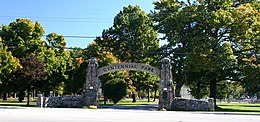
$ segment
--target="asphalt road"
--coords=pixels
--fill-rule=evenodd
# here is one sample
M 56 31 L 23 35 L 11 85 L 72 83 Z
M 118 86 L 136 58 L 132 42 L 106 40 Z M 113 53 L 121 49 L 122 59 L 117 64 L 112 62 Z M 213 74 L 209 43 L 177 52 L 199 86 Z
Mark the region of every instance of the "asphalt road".
M 80 108 L 82 109 L 68 108 L 28 108 L 10 107 L 6 107 L 0 106 L 0 122 L 260 122 L 260 114 L 240 113 L 233 113 L 211 112 L 186 112 L 164 111 L 138 110 L 132 109 L 115 109 L 111 108 L 92 110 L 94 109 L 88 109 Z

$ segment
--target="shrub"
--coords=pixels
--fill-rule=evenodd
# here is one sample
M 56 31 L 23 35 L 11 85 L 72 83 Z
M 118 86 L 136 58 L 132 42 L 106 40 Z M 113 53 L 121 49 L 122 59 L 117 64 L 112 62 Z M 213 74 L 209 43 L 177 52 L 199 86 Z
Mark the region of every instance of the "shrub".
M 109 80 L 109 81 L 104 84 L 103 83 L 103 88 L 104 94 L 107 98 L 112 100 L 114 104 L 117 104 L 123 97 L 127 95 L 127 86 L 128 86 L 124 79 L 121 79 L 117 78 L 115 79 Z

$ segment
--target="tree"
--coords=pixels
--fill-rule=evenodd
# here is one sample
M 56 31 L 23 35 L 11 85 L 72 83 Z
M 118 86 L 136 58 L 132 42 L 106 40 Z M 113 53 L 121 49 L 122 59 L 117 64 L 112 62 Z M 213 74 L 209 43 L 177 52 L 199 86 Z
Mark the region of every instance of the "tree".
M 49 43 L 50 44 L 47 48 L 42 51 L 41 57 L 46 63 L 46 68 L 48 76 L 47 81 L 49 82 L 46 84 L 46 88 L 44 90 L 47 96 L 49 91 L 54 91 L 54 93 L 56 93 L 60 95 L 63 94 L 65 85 L 65 83 L 67 80 L 69 76 L 69 74 L 67 74 L 70 70 L 74 69 L 73 62 L 72 64 L 73 59 L 70 55 L 70 52 L 69 52 L 65 50 L 66 42 L 63 36 L 55 33 L 50 33 L 52 34 L 48 34 L 46 39 Z
M 26 19 L 16 19 L 16 21 L 2 27 L 0 31 L 0 35 L 2 39 L 3 45 L 8 47 L 8 51 L 11 51 L 14 56 L 18 58 L 22 58 L 28 55 L 34 55 L 44 61 L 44 65 L 48 76 L 47 81 L 44 85 L 46 86 L 38 89 L 41 92 L 45 92 L 46 96 L 51 89 L 56 93 L 61 94 L 63 93 L 64 85 L 65 82 L 68 78 L 68 71 L 72 70 L 74 67 L 72 64 L 72 59 L 69 52 L 65 50 L 66 43 L 64 37 L 55 33 L 51 33 L 47 35 L 47 41 L 44 41 L 41 39 L 45 31 L 38 21 L 34 23 L 30 20 Z M 49 42 L 49 46 L 47 43 L 45 42 Z
M 154 22 L 152 20 L 145 12 L 141 10 L 139 6 L 130 6 L 124 7 L 122 11 L 117 14 L 114 19 L 114 23 L 112 27 L 108 29 L 103 31 L 102 38 L 98 38 L 94 41 L 100 46 L 101 50 L 109 51 L 113 53 L 113 55 L 119 58 L 121 62 L 136 62 L 136 63 L 140 62 L 150 64 L 157 64 L 154 62 L 158 62 L 158 56 L 154 55 L 150 55 L 146 52 L 156 52 L 159 47 L 158 34 L 153 27 Z M 130 74 L 131 78 L 130 78 L 134 86 L 139 83 L 142 83 L 142 81 L 137 81 L 133 79 L 140 79 L 136 78 L 135 71 L 131 71 Z M 135 102 L 135 92 L 137 91 L 133 91 L 134 97 L 133 102 Z
M 83 49 L 79 48 L 73 48 L 73 49 L 69 51 L 71 57 L 73 62 L 72 63 L 74 68 L 67 72 L 68 76 L 69 76 L 65 83 L 65 85 L 64 90 L 65 94 L 81 94 L 83 90 L 83 84 L 85 83 L 86 79 L 86 71 L 88 64 L 87 60 L 83 58 Z
M 45 82 L 46 78 L 46 74 L 44 66 L 44 62 L 36 56 L 31 54 L 30 55 L 26 55 L 26 56 L 20 59 L 20 63 L 21 67 L 15 72 L 16 79 L 19 86 L 19 89 L 20 93 L 23 93 L 26 89 L 27 93 L 27 105 L 29 105 L 30 97 L 30 93 L 32 90 L 41 88 Z M 22 99 L 20 97 L 20 103 Z
M 237 57 L 239 64 L 239 68 L 238 72 L 240 73 L 241 85 L 245 88 L 248 95 L 253 96 L 259 93 L 260 91 L 259 84 L 260 84 L 258 75 L 260 70 L 259 61 L 260 57 L 259 56 L 260 43 L 259 38 L 260 40 L 260 34 L 259 30 L 260 26 L 260 20 L 259 11 L 260 7 L 259 4 L 260 2 L 256 0 L 252 0 L 252 1 L 242 3 L 238 2 L 237 4 L 238 8 L 233 12 L 233 16 L 238 16 L 238 18 L 234 18 L 234 26 L 232 26 L 233 29 L 237 29 L 237 32 L 233 31 L 230 35 L 235 41 L 234 45 L 236 46 L 235 51 L 237 53 L 239 53 L 238 58 Z
M 3 25 L 3 26 L 0 31 L 0 35 L 4 46 L 8 47 L 8 51 L 12 52 L 12 55 L 17 58 L 19 58 L 19 59 L 32 54 L 37 55 L 41 54 L 45 47 L 45 42 L 41 39 L 44 33 L 44 29 L 43 28 L 37 20 L 34 24 L 34 22 L 28 19 L 23 19 L 19 18 L 12 22 L 8 25 Z M 13 89 L 16 93 L 16 90 L 14 90 L 19 88 L 19 85 L 15 84 L 9 85 L 10 86 L 18 87 Z M 20 91 L 20 95 L 24 95 L 24 91 Z M 11 75 L 8 79 L 12 80 Z M 15 83 L 15 81 L 12 82 Z M 21 79 L 23 78 L 18 78 Z
M 27 19 L 22 19 L 18 18 L 20 19 L 16 19 L 16 21 L 9 24 L 8 26 L 6 25 L 3 26 L 0 32 L 0 35 L 3 41 L 3 45 L 8 47 L 8 51 L 11 51 L 14 57 L 20 58 L 26 55 L 26 54 L 30 54 L 38 51 L 38 50 L 44 42 L 41 39 L 44 33 L 44 30 L 40 23 L 38 22 L 33 23 L 31 20 Z
M 168 40 L 168 43 L 163 50 L 168 53 L 167 56 L 173 59 L 173 69 L 177 69 L 173 71 L 177 85 L 176 92 L 177 93 L 183 83 L 187 81 L 187 73 L 191 71 L 205 73 L 206 81 L 209 81 L 210 89 L 210 96 L 216 100 L 216 83 L 223 80 L 236 78 L 234 76 L 237 71 L 236 60 L 233 52 L 240 49 L 241 44 L 248 42 L 237 35 L 250 31 L 255 37 L 259 32 L 254 33 L 251 29 L 255 30 L 259 22 L 256 16 L 258 15 L 245 16 L 239 12 L 247 14 L 249 10 L 240 11 L 241 7 L 243 8 L 244 4 L 238 1 L 235 2 L 227 0 L 221 1 L 211 0 L 197 1 L 185 3 L 177 0 L 162 0 L 154 3 L 155 5 L 155 10 L 153 13 L 153 17 L 157 25 L 159 32 L 165 34 L 164 39 Z M 253 3 L 256 7 L 256 1 L 246 2 L 248 10 Z M 246 24 L 241 24 L 240 21 L 247 23 L 247 19 L 255 21 L 250 21 L 252 25 Z
M 241 83 L 244 87 L 247 93 L 250 97 L 254 97 L 256 95 L 260 93 L 260 76 L 259 78 L 260 72 L 260 56 L 258 55 L 253 54 L 249 54 L 249 56 L 242 59 L 241 66 L 241 73 L 243 77 L 242 76 L 242 81 Z
M 3 93 L 3 100 L 7 100 L 6 93 L 11 89 L 9 84 L 12 84 L 10 83 L 11 81 L 11 76 L 14 71 L 16 71 L 16 70 L 19 65 L 19 60 L 17 58 L 13 57 L 12 53 L 9 50 L 8 52 L 6 47 L 4 48 L 0 37 L 0 90 L 1 88 L 0 93 Z
M 55 48 L 59 51 L 60 51 L 60 53 L 64 52 L 65 46 L 66 48 L 66 43 L 64 37 L 61 35 L 56 34 L 58 33 L 51 33 L 49 34 L 48 34 L 46 38 L 49 43 L 49 46 Z
M 111 99 L 115 105 L 116 104 L 123 98 L 123 97 L 127 95 L 127 89 L 128 85 L 127 84 L 124 80 L 124 79 L 115 78 L 115 79 L 110 80 L 103 85 L 104 95 L 108 97 L 107 98 Z

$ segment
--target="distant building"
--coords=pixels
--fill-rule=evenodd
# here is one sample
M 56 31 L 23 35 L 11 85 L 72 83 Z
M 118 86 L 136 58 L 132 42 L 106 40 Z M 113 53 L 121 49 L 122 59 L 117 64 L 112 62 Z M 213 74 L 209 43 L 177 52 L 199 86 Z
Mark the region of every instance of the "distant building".
M 194 99 L 194 97 L 188 92 L 191 91 L 190 88 L 185 85 L 183 85 L 181 89 L 181 93 L 180 93 L 182 98 Z

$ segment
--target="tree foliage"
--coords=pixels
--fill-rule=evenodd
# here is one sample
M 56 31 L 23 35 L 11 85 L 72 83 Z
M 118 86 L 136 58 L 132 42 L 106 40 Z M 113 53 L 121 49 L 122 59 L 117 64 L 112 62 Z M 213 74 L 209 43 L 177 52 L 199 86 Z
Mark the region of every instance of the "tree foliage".
M 10 76 L 7 74 L 10 74 L 14 72 L 17 68 L 19 65 L 19 60 L 17 58 L 13 57 L 12 53 L 5 48 L 3 46 L 1 43 L 0 41 L 0 83 L 1 85 L 3 81 L 2 81 L 3 79 L 7 80 L 9 78 L 5 76 Z
M 121 11 L 115 16 L 113 25 L 110 29 L 104 30 L 102 35 L 103 39 L 103 40 L 98 39 L 96 40 L 97 44 L 98 44 L 107 50 L 112 50 L 112 52 L 115 56 L 119 57 L 121 61 L 126 62 L 146 62 L 150 63 L 148 59 L 149 55 L 145 54 L 146 51 L 147 52 L 155 52 L 158 48 L 159 47 L 158 34 L 153 28 L 153 26 L 154 22 L 152 20 L 145 12 L 141 10 L 139 6 L 127 6 L 129 7 L 124 7 L 122 11 Z M 141 53 L 143 52 L 144 54 L 138 54 L 134 52 L 138 52 Z
M 20 59 L 20 63 L 21 67 L 15 72 L 16 80 L 17 85 L 19 86 L 19 90 L 20 92 L 27 91 L 27 99 L 28 97 L 27 105 L 29 105 L 29 96 L 31 91 L 37 89 L 39 89 L 44 86 L 46 78 L 46 72 L 44 66 L 44 62 L 36 56 L 31 54 L 32 55 L 27 55 L 24 57 Z
M 236 59 L 234 53 L 250 40 L 250 42 L 256 42 L 257 36 L 259 32 L 255 31 L 259 24 L 259 15 L 250 14 L 251 12 L 255 13 L 259 12 L 253 6 L 257 4 L 256 1 L 243 3 L 236 1 L 236 2 L 228 0 L 220 1 L 213 0 L 197 1 L 185 3 L 177 0 L 162 0 L 154 3 L 155 5 L 155 10 L 153 14 L 153 18 L 157 24 L 158 31 L 164 34 L 164 39 L 168 40 L 168 44 L 163 47 L 164 52 L 168 52 L 166 56 L 172 59 L 175 79 L 177 86 L 176 90 L 180 89 L 180 88 L 184 82 L 193 82 L 187 80 L 187 79 L 191 73 L 201 73 L 205 74 L 197 76 L 203 76 L 204 82 L 209 82 L 210 90 L 210 97 L 216 98 L 216 83 L 226 79 L 231 79 L 235 80 L 234 74 L 237 73 Z M 249 32 L 255 36 L 250 36 L 250 39 L 246 39 L 244 35 Z
M 115 105 L 116 104 L 126 95 L 127 95 L 127 89 L 128 85 L 127 84 L 124 80 L 125 79 L 116 78 L 111 80 L 110 80 L 103 85 L 104 95 L 108 97 L 107 98 L 111 99 Z
M 56 93 L 60 95 L 63 94 L 65 85 L 65 82 L 67 82 L 69 75 L 67 73 L 75 68 L 73 65 L 73 59 L 70 55 L 70 52 L 66 51 L 65 49 L 66 43 L 64 37 L 55 33 L 51 33 L 47 35 L 47 38 L 46 38 L 49 43 L 48 47 L 43 50 L 41 56 L 46 62 L 45 61 L 45 65 L 47 70 L 48 77 L 47 79 L 48 83 L 46 85 L 45 91 L 54 91 L 54 93 Z
M 12 52 L 13 56 L 17 57 L 18 58 L 25 56 L 26 54 L 30 54 L 38 51 L 40 44 L 41 46 L 43 42 L 41 39 L 44 33 L 44 29 L 40 24 L 39 22 L 32 23 L 34 22 L 28 19 L 22 19 L 18 18 L 20 19 L 16 19 L 16 21 L 11 23 L 8 25 L 4 25 L 1 30 L 0 35 L 3 41 L 3 45 L 8 47 L 8 50 Z
M 6 47 L 4 48 L 0 39 L 0 94 L 3 94 L 3 100 L 6 100 L 6 93 L 7 93 L 13 90 L 10 87 L 12 83 L 12 80 L 10 79 L 13 79 L 12 75 L 16 70 L 18 66 L 19 68 L 19 60 L 17 58 L 13 57 L 12 53 L 9 50 L 8 52 Z
M 153 27 L 154 23 L 149 15 L 142 11 L 139 6 L 133 6 L 129 5 L 128 7 L 124 7 L 122 11 L 121 11 L 115 16 L 113 26 L 108 29 L 103 31 L 102 38 L 98 38 L 94 41 L 102 48 L 100 49 L 112 52 L 114 56 L 116 56 L 122 62 L 129 62 L 144 63 L 154 65 L 158 62 L 158 55 L 151 55 L 145 52 L 155 52 L 158 50 L 159 46 L 158 34 Z M 129 74 L 130 77 L 128 82 L 132 82 L 132 89 L 134 93 L 139 89 L 144 88 L 144 87 L 137 88 L 137 86 L 145 86 L 144 82 L 150 81 L 138 76 L 148 76 L 144 78 L 153 77 L 152 75 L 140 72 L 131 71 Z M 150 84 L 154 83 L 152 80 Z
M 17 19 L 8 25 L 0 26 L 0 92 L 5 94 L 7 92 L 19 92 L 21 96 L 27 91 L 29 96 L 31 90 L 36 89 L 47 94 L 51 90 L 59 94 L 68 94 L 75 93 L 80 94 L 85 80 L 85 73 L 89 58 L 94 57 L 98 59 L 100 67 L 114 63 L 129 62 L 144 63 L 158 67 L 159 59 L 166 57 L 171 58 L 173 78 L 176 84 L 175 96 L 180 96 L 180 90 L 183 84 L 188 85 L 191 89 L 191 94 L 199 99 L 207 96 L 219 99 L 232 96 L 241 96 L 242 86 L 249 96 L 253 96 L 260 93 L 260 62 L 260 40 L 260 17 L 259 15 L 260 5 L 258 0 L 237 0 L 233 1 L 229 0 L 201 0 L 182 2 L 178 0 L 159 0 L 154 2 L 155 10 L 149 15 L 143 11 L 139 6 L 130 6 L 125 7 L 115 16 L 113 25 L 109 28 L 104 30 L 101 37 L 97 37 L 86 49 L 76 48 L 70 51 L 66 50 L 66 41 L 64 37 L 54 32 L 47 35 L 45 40 L 41 39 L 45 32 L 39 22 L 34 22 L 28 19 Z M 103 75 L 99 78 L 104 85 L 112 83 L 116 79 L 115 83 L 123 81 L 133 93 L 140 91 L 144 91 L 151 88 L 156 90 L 159 79 L 155 76 L 144 72 L 128 71 L 119 71 Z M 159 49 L 159 45 L 158 32 L 162 34 L 162 39 L 168 42 Z M 233 86 L 239 87 L 237 92 Z M 114 103 L 121 99 L 117 98 Z M 105 92 L 105 94 L 109 94 L 109 91 Z

